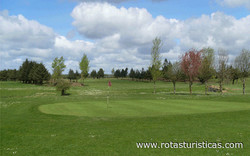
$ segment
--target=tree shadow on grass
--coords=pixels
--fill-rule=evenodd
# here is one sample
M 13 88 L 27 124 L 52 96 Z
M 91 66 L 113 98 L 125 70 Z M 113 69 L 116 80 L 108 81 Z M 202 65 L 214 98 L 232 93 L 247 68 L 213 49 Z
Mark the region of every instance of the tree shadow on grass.
M 166 95 L 186 95 L 184 96 L 188 95 L 192 95 L 190 96 L 195 95 L 204 95 L 206 94 L 196 93 L 191 93 L 193 94 L 187 93 L 174 93 L 176 94 L 172 93 L 166 93 Z M 208 93 L 207 95 L 209 95 Z
M 72 94 L 69 93 L 65 93 L 61 96 L 68 96 Z

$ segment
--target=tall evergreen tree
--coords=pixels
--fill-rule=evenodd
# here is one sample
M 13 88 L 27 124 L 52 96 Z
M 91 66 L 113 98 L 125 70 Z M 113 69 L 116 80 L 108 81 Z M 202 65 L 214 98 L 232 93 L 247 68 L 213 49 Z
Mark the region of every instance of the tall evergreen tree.
M 35 70 L 33 75 L 33 79 L 34 79 L 36 83 L 41 84 L 43 84 L 43 81 L 48 81 L 50 79 L 50 75 L 48 71 L 45 66 L 41 63 L 39 64 L 37 64 L 37 68 Z
M 0 71 L 0 80 L 3 81 L 7 81 L 8 79 L 8 71 L 7 70 L 4 70 Z
M 97 78 L 104 78 L 104 70 L 101 68 L 100 68 L 97 74 Z
M 131 77 L 133 81 L 135 77 L 135 72 L 132 67 L 129 74 L 130 79 Z
M 167 79 L 165 80 L 169 79 L 168 74 L 167 76 L 168 70 L 172 65 L 171 62 L 166 59 L 165 58 L 163 65 L 162 72 L 162 76 L 163 74 L 164 79 Z
M 27 83 L 28 82 L 28 78 L 29 72 L 28 70 L 29 62 L 27 58 L 22 64 L 19 69 L 20 73 L 19 71 L 19 80 L 22 81 L 24 82 L 22 83 Z
M 36 69 L 37 71 L 38 65 L 36 62 L 32 62 L 32 67 L 29 73 L 28 78 L 29 76 L 29 81 L 32 83 L 37 84 L 38 82 L 37 74 L 36 76 L 35 73 Z
M 70 68 L 68 75 L 68 80 L 69 78 L 71 83 L 71 80 L 75 78 L 75 74 L 73 70 L 71 69 Z
M 18 78 L 18 72 L 15 68 L 14 70 L 8 70 L 8 78 L 12 81 L 16 81 Z
M 120 69 L 117 69 L 114 74 L 115 78 L 119 78 L 121 74 L 121 73 Z
M 78 71 L 79 70 L 76 70 L 75 75 L 76 83 L 78 80 L 79 78 L 80 80 L 80 75 Z
M 91 74 L 90 75 L 94 80 L 97 76 L 97 74 L 96 70 L 92 70 Z
M 152 77 L 151 70 L 149 68 L 146 72 L 146 79 L 152 81 L 153 78 Z

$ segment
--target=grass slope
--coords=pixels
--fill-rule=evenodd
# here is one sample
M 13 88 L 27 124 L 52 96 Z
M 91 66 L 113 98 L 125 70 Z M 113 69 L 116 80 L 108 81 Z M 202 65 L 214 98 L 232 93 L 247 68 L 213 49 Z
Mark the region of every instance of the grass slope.
M 1 108 L 1 122 L 0 126 L 1 130 L 1 155 L 51 155 L 55 156 L 70 155 L 248 155 L 250 151 L 249 147 L 250 141 L 249 137 L 250 109 L 249 98 L 250 87 L 246 88 L 247 95 L 241 95 L 241 83 L 233 85 L 229 84 L 224 87 L 228 88 L 226 93 L 222 96 L 217 93 L 212 93 L 206 97 L 204 94 L 204 86 L 199 84 L 193 84 L 194 95 L 188 95 L 188 84 L 184 83 L 177 83 L 177 95 L 172 95 L 172 83 L 157 82 L 157 94 L 153 96 L 153 83 L 137 82 L 112 79 L 112 87 L 110 91 L 110 108 L 106 109 L 106 97 L 108 93 L 107 85 L 108 79 L 98 80 L 87 79 L 85 87 L 75 87 L 70 90 L 71 95 L 62 97 L 51 87 L 28 85 L 22 84 L 15 82 L 0 82 Z M 136 142 L 172 142 L 193 142 L 197 141 L 222 142 L 244 142 L 244 149 L 136 149 Z M 249 79 L 247 84 L 250 84 Z

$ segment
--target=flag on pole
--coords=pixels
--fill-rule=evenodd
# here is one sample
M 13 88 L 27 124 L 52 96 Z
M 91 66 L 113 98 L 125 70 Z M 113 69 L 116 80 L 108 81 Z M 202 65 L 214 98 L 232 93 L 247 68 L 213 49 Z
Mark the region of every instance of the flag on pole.
M 109 95 L 110 93 L 109 92 L 110 88 L 112 85 L 110 81 L 108 83 L 109 88 L 108 86 L 108 90 L 107 101 L 107 108 L 108 110 L 109 99 Z

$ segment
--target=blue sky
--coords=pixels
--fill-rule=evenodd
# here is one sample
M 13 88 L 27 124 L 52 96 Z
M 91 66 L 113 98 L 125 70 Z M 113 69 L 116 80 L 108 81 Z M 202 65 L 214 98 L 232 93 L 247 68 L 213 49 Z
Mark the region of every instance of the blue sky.
M 250 4 L 249 0 L 165 0 L 161 1 L 151 0 L 117 0 L 122 2 L 120 2 L 109 0 L 101 0 L 107 3 L 98 2 L 92 3 L 88 0 L 0 0 L 0 8 L 2 24 L 0 28 L 0 44 L 7 46 L 0 47 L 1 60 L 4 62 L 0 67 L 1 69 L 10 68 L 17 68 L 25 58 L 42 62 L 49 68 L 53 58 L 63 55 L 69 68 L 77 69 L 79 60 L 83 53 L 87 53 L 91 63 L 91 70 L 102 67 L 109 73 L 112 67 L 116 68 L 133 67 L 137 68 L 148 67 L 150 63 L 150 48 L 152 39 L 156 36 L 161 36 L 164 43 L 164 48 L 162 51 L 162 57 L 174 61 L 178 60 L 178 55 L 182 54 L 189 48 L 200 48 L 205 46 L 209 46 L 215 49 L 224 48 L 228 51 L 230 58 L 233 59 L 239 52 L 243 48 L 249 49 L 249 35 Z M 44 40 L 48 40 L 52 42 L 35 44 L 31 42 L 37 40 L 37 42 Z M 125 59 L 128 54 L 133 59 L 134 63 Z M 23 35 L 24 40 L 17 40 L 16 33 L 20 38 Z M 238 43 L 228 47 L 228 43 Z M 247 35 L 242 37 L 241 33 Z

